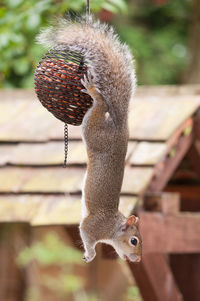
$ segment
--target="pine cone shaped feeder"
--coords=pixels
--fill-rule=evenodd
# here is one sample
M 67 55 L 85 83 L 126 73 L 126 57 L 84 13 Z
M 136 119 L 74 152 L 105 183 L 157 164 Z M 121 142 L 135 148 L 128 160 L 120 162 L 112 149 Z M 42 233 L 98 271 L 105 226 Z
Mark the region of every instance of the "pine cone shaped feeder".
M 80 91 L 84 88 L 80 81 L 87 73 L 87 65 L 81 54 L 65 48 L 65 50 L 55 49 L 50 50 L 42 59 L 39 63 L 35 71 L 34 79 L 36 95 L 44 107 L 56 117 L 65 123 L 75 125 L 80 125 L 85 114 L 92 104 L 92 98 L 88 95 Z

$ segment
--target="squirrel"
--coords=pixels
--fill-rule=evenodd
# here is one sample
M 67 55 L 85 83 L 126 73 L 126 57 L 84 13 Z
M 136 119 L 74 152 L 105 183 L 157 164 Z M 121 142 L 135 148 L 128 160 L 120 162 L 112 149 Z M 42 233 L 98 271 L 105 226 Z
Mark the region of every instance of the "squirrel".
M 56 26 L 52 26 L 40 34 L 38 39 L 40 43 L 53 47 L 66 47 L 71 50 L 81 53 L 87 63 L 87 74 L 81 81 L 84 88 L 82 92 L 89 94 L 93 100 L 93 104 L 86 113 L 83 119 L 82 126 L 82 137 L 87 150 L 88 160 L 87 169 L 84 181 L 82 196 L 82 218 L 79 228 L 85 251 L 83 259 L 87 262 L 92 261 L 96 255 L 95 248 L 96 244 L 100 242 L 111 245 L 122 259 L 137 262 L 141 261 L 142 243 L 140 234 L 138 230 L 138 218 L 134 215 L 127 218 L 118 210 L 120 194 L 124 172 L 125 158 L 127 150 L 128 138 L 128 112 L 129 102 L 133 95 L 136 84 L 136 80 L 132 56 L 127 45 L 121 43 L 118 37 L 114 32 L 112 27 L 94 20 L 91 15 L 87 23 L 83 17 L 75 21 L 64 19 Z

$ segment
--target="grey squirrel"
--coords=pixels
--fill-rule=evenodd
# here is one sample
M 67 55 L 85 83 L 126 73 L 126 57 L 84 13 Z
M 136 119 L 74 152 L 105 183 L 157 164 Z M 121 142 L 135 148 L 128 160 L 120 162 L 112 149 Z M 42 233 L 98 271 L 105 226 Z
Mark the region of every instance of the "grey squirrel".
M 84 117 L 82 125 L 82 136 L 87 150 L 88 158 L 87 170 L 82 193 L 82 220 L 80 224 L 80 233 L 83 243 L 85 251 L 83 259 L 87 262 L 92 261 L 96 254 L 95 247 L 98 242 L 106 243 L 111 245 L 122 259 L 137 262 L 141 260 L 142 243 L 140 235 L 137 227 L 139 218 L 133 215 L 127 218 L 120 213 L 118 209 L 120 192 L 124 173 L 124 167 L 128 141 L 128 107 L 135 88 L 136 82 L 132 56 L 127 46 L 121 43 L 111 27 L 107 25 L 95 22 L 91 16 L 87 25 L 83 17 L 77 21 L 63 20 L 56 26 L 53 26 L 40 34 L 39 39 L 40 43 L 53 47 L 61 47 L 66 46 L 75 51 L 82 53 L 87 63 L 88 69 L 87 74 L 82 81 L 84 88 L 83 92 L 89 94 L 93 100 L 93 104 Z

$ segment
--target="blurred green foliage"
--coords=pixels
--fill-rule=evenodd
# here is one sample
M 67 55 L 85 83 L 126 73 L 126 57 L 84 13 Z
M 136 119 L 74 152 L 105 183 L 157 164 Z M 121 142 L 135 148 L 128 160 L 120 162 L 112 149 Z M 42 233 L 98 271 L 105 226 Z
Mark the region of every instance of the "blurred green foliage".
M 49 232 L 44 238 L 43 240 L 36 242 L 29 247 L 25 247 L 18 256 L 17 260 L 18 266 L 25 267 L 32 263 L 37 262 L 40 266 L 47 267 L 55 267 L 59 268 L 59 272 L 56 276 L 50 273 L 40 275 L 40 285 L 47 288 L 51 291 L 57 296 L 58 300 L 66 300 L 66 297 L 73 296 L 73 301 L 96 301 L 98 300 L 96 296 L 86 294 L 84 287 L 84 279 L 81 277 L 76 275 L 74 271 L 76 267 L 84 264 L 82 260 L 82 253 L 74 248 L 67 246 L 55 232 Z M 32 287 L 27 291 L 25 301 L 41 301 L 40 290 L 38 286 L 36 287 Z
M 25 301 L 41 301 L 41 295 L 40 286 L 47 289 L 54 294 L 59 301 L 71 300 L 73 295 L 73 301 L 101 301 L 94 292 L 89 294 L 85 292 L 84 286 L 85 282 L 83 277 L 78 276 L 75 272 L 79 266 L 85 265 L 82 259 L 82 253 L 76 249 L 68 246 L 61 239 L 56 232 L 49 231 L 42 240 L 34 242 L 32 245 L 21 250 L 17 257 L 16 261 L 19 267 L 25 268 L 32 264 L 36 264 L 41 267 L 48 268 L 56 267 L 58 272 L 55 276 L 55 270 L 51 274 L 51 270 L 47 269 L 48 273 L 42 272 L 38 278 L 38 273 L 34 274 L 34 270 L 32 265 L 32 278 L 37 277 L 37 286 L 33 285 L 29 287 L 25 295 Z M 142 301 L 139 291 L 138 286 L 130 286 L 122 298 L 123 301 Z
M 188 55 L 187 51 L 188 29 L 190 14 L 190 1 L 186 0 L 176 0 L 166 1 L 165 5 L 159 6 L 148 0 L 138 1 L 133 1 L 129 0 L 129 16 L 126 18 L 115 24 L 123 41 L 128 42 L 135 56 L 139 84 L 155 85 L 156 84 L 173 84 L 180 83 L 182 79 L 182 74 L 187 64 Z
M 126 297 L 125 301 L 142 301 L 142 299 L 140 295 L 138 287 L 134 286 L 129 286 L 131 287 L 128 287 L 126 295 Z
M 1 58 L 0 63 L 0 87 L 9 88 L 15 87 L 20 88 L 28 88 L 33 86 L 33 73 L 38 61 L 44 53 L 44 49 L 40 45 L 36 44 L 35 37 L 43 27 L 47 26 L 55 16 L 63 15 L 67 12 L 85 12 L 85 6 L 86 0 L 67 0 L 63 1 L 59 0 L 34 0 L 30 1 L 26 0 L 1 0 L 0 7 L 0 54 Z M 125 12 L 127 8 L 124 0 L 91 0 L 91 12 L 97 12 L 104 8 L 116 13 Z
M 127 42 L 130 46 L 135 56 L 139 84 L 169 84 L 180 83 L 182 78 L 182 73 L 187 63 L 187 34 L 191 1 L 187 0 L 167 0 L 165 5 L 159 6 L 152 1 L 146 0 L 91 0 L 91 12 L 97 13 L 104 9 L 116 14 L 113 23 L 120 35 L 122 40 Z M 35 42 L 35 36 L 39 33 L 40 29 L 48 25 L 55 16 L 64 15 L 66 12 L 79 13 L 85 12 L 85 6 L 86 0 L 34 0 L 30 1 L 26 0 L 1 0 L 0 9 L 0 53 L 1 57 L 0 64 L 0 87 L 7 88 L 19 87 L 22 88 L 28 88 L 33 87 L 33 75 L 34 69 L 45 50 Z
M 65 245 L 59 238 L 55 233 L 49 233 L 42 242 L 37 242 L 33 245 L 31 247 L 26 247 L 20 255 L 19 254 L 18 260 L 18 264 L 24 266 L 28 264 L 36 258 L 39 263 L 40 264 L 45 266 L 48 265 L 55 264 L 59 263 L 60 265 L 67 264 L 82 264 L 82 257 L 81 252 L 73 248 L 71 248 Z

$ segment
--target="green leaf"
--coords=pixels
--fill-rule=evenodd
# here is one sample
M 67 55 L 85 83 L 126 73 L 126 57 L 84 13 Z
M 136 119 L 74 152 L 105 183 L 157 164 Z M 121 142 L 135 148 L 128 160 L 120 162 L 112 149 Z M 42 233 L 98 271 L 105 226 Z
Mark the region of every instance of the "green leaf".
M 41 22 L 41 18 L 39 14 L 36 14 L 35 12 L 27 18 L 26 25 L 29 30 L 33 30 L 37 27 L 38 27 Z
M 20 254 L 19 258 L 19 262 L 23 265 L 25 265 L 33 260 L 37 260 L 40 264 L 45 265 L 50 265 L 54 264 L 58 265 L 69 264 L 83 264 L 82 260 L 82 256 L 81 252 L 73 248 L 66 246 L 55 233 L 49 233 L 42 242 L 38 242 L 29 248 L 27 248 Z
M 130 286 L 127 290 L 127 296 L 126 296 L 128 300 L 127 301 L 131 300 L 138 301 L 142 301 L 141 296 L 140 298 L 139 290 L 137 286 Z
M 69 9 L 76 11 L 81 11 L 85 5 L 86 1 L 84 0 L 72 0 L 74 1 L 70 1 L 69 4 Z
M 176 155 L 176 148 L 174 147 L 170 149 L 169 153 L 169 157 L 173 157 L 172 158 Z
M 128 7 L 125 1 L 123 0 L 109 0 L 109 2 L 118 8 L 119 12 L 123 13 L 127 13 L 128 11 Z
M 192 130 L 192 125 L 188 125 L 184 130 L 183 134 L 185 135 L 183 136 L 189 136 L 191 134 Z
M 119 11 L 117 7 L 111 3 L 107 3 L 107 2 L 102 5 L 102 6 L 104 9 L 109 11 L 115 14 L 117 14 Z
M 16 74 L 21 75 L 26 74 L 30 67 L 30 64 L 26 57 L 21 57 L 23 58 L 15 59 L 13 62 L 13 68 Z
M 16 8 L 17 7 L 25 1 L 23 0 L 8 0 L 6 1 L 9 7 L 12 8 Z

